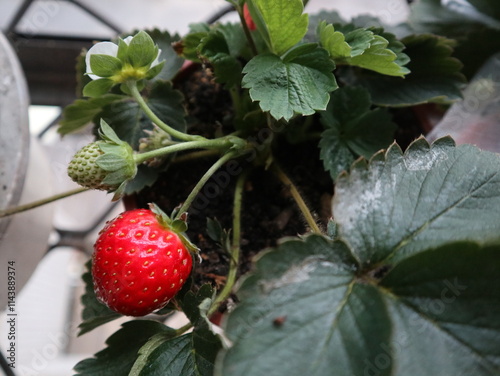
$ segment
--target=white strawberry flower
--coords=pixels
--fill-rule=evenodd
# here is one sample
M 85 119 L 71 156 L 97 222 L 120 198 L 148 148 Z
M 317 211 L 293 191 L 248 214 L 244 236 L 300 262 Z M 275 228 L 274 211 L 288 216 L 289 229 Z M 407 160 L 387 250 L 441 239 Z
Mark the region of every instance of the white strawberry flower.
M 86 85 L 84 89 L 84 95 L 92 97 L 96 97 L 107 93 L 111 88 L 117 84 L 123 84 L 132 81 L 140 81 L 144 79 L 150 79 L 159 74 L 163 66 L 164 62 L 160 60 L 161 51 L 146 32 L 142 31 L 134 36 L 129 36 L 124 39 L 119 39 L 118 44 L 111 42 L 101 42 L 96 44 L 90 48 L 85 57 L 86 69 L 86 73 L 93 81 Z

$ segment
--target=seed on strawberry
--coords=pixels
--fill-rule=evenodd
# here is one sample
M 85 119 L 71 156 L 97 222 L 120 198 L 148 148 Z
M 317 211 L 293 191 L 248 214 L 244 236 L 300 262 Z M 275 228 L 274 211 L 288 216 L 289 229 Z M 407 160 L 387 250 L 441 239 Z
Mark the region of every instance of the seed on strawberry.
M 143 316 L 165 306 L 180 290 L 190 275 L 192 267 L 192 256 L 183 242 L 183 237 L 163 225 L 152 211 L 145 209 L 137 209 L 125 212 L 109 222 L 101 232 L 94 246 L 94 251 L 92 263 L 92 274 L 97 298 L 113 310 L 128 316 Z

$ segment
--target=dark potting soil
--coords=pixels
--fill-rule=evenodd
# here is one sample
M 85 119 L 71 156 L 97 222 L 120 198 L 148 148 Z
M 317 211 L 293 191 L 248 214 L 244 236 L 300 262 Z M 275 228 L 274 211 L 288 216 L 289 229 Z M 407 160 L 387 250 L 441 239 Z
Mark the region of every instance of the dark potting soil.
M 270 172 L 260 167 L 256 167 L 251 171 L 245 183 L 243 196 L 240 273 L 245 273 L 251 269 L 251 259 L 263 249 L 275 246 L 280 238 L 302 234 L 307 231 L 307 227 L 287 188 Z M 249 163 L 249 156 L 244 156 L 235 163 L 229 163 L 222 167 L 206 184 L 192 204 L 188 218 L 188 236 L 201 250 L 200 254 L 202 262 L 197 265 L 194 275 L 196 285 L 200 285 L 206 282 L 223 285 L 228 271 L 229 256 L 220 245 L 207 235 L 207 218 L 216 219 L 226 229 L 232 228 L 232 215 L 235 184 L 239 175 Z M 313 142 L 295 147 L 293 152 L 286 156 L 282 155 L 279 159 L 283 168 L 298 187 L 320 224 L 324 227 L 330 215 L 329 206 L 333 191 L 333 184 L 330 177 L 323 169 L 318 157 L 317 147 Z M 171 164 L 168 170 L 152 187 L 144 189 L 139 196 L 139 206 L 144 207 L 150 202 L 154 202 L 168 213 L 185 200 L 187 196 L 204 172 L 216 161 L 213 157 Z

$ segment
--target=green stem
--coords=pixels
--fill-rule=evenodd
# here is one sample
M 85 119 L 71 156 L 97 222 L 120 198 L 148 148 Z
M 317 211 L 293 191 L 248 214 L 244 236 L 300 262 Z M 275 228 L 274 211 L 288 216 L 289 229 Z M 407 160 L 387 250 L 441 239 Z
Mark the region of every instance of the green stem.
M 236 152 L 230 152 L 224 155 L 211 166 L 201 178 L 195 186 L 182 205 L 177 212 L 175 219 L 179 219 L 181 215 L 187 211 L 194 200 L 205 184 L 216 171 L 225 163 L 231 159 L 237 156 L 240 152 L 234 151 Z
M 0 218 L 6 217 L 12 215 L 33 209 L 53 202 L 85 191 L 89 190 L 89 188 L 84 188 L 80 187 L 73 190 L 68 191 L 58 194 L 54 195 L 50 197 L 39 200 L 12 208 L 0 211 Z
M 319 227 L 313 217 L 307 205 L 302 197 L 299 192 L 297 188 L 282 169 L 274 162 L 271 169 L 277 176 L 281 181 L 289 190 L 308 224 L 313 232 L 320 234 L 322 233 Z
M 190 153 L 184 154 L 177 157 L 171 162 L 173 163 L 181 163 L 183 162 L 195 160 L 201 158 L 215 156 L 218 154 L 218 150 L 199 150 L 201 151 L 197 151 Z
M 179 131 L 171 127 L 162 121 L 150 108 L 138 90 L 137 85 L 135 81 L 130 81 L 126 84 L 130 90 L 132 96 L 136 101 L 144 112 L 148 117 L 152 121 L 159 127 L 166 132 L 172 136 L 180 140 L 186 141 L 190 141 L 204 139 L 202 136 L 196 136 L 187 134 Z
M 179 336 L 185 333 L 185 332 L 193 327 L 193 325 L 192 323 L 188 323 L 183 326 L 175 330 L 175 336 Z
M 142 153 L 135 154 L 134 158 L 137 165 L 150 159 L 185 150 L 194 149 L 222 149 L 231 147 L 234 144 L 226 138 L 219 138 L 221 139 L 208 140 L 204 140 L 188 141 L 168 146 L 154 150 Z
M 243 190 L 246 177 L 246 173 L 242 173 L 239 177 L 237 181 L 234 195 L 232 239 L 231 254 L 230 253 L 231 261 L 226 282 L 222 290 L 216 298 L 208 311 L 207 316 L 210 317 L 229 296 L 234 286 L 236 280 L 239 263 L 240 254 L 241 232 L 241 222 L 242 202 Z

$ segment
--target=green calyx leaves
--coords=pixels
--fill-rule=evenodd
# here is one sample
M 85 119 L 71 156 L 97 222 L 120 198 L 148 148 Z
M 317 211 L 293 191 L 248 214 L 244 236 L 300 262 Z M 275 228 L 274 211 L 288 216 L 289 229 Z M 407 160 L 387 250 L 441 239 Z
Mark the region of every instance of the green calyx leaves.
M 137 172 L 137 166 L 134 157 L 134 151 L 128 143 L 120 140 L 111 127 L 103 120 L 101 120 L 101 127 L 99 131 L 102 140 L 99 145 L 104 154 L 96 159 L 96 164 L 103 170 L 107 172 L 107 174 L 103 181 L 103 184 L 118 185 L 114 195 L 113 200 L 117 200 L 123 195 L 125 188 L 127 182 L 134 178 Z
M 182 242 L 190 252 L 197 254 L 199 252 L 199 248 L 193 243 L 189 239 L 185 234 L 188 227 L 187 224 L 187 213 L 181 213 L 181 215 L 177 216 L 175 210 L 171 217 L 169 216 L 154 203 L 149 203 L 149 209 L 155 214 L 158 221 L 162 226 L 171 231 L 176 233 L 182 241 Z
M 76 153 L 68 167 L 68 175 L 76 182 L 85 187 L 102 190 L 110 192 L 114 192 L 113 200 L 117 200 L 123 195 L 127 182 L 134 178 L 137 173 L 137 166 L 134 157 L 134 153 L 129 144 L 119 139 L 117 135 L 105 121 L 101 119 L 101 126 L 99 133 L 101 139 L 86 146 Z
M 133 37 L 118 40 L 118 45 L 110 42 L 106 42 L 98 43 L 89 50 L 86 57 L 87 73 L 93 80 L 86 85 L 83 90 L 84 95 L 90 97 L 98 97 L 104 95 L 116 84 L 123 84 L 130 81 L 140 81 L 146 79 L 152 79 L 162 71 L 165 61 L 159 62 L 160 50 L 146 31 L 141 31 Z

